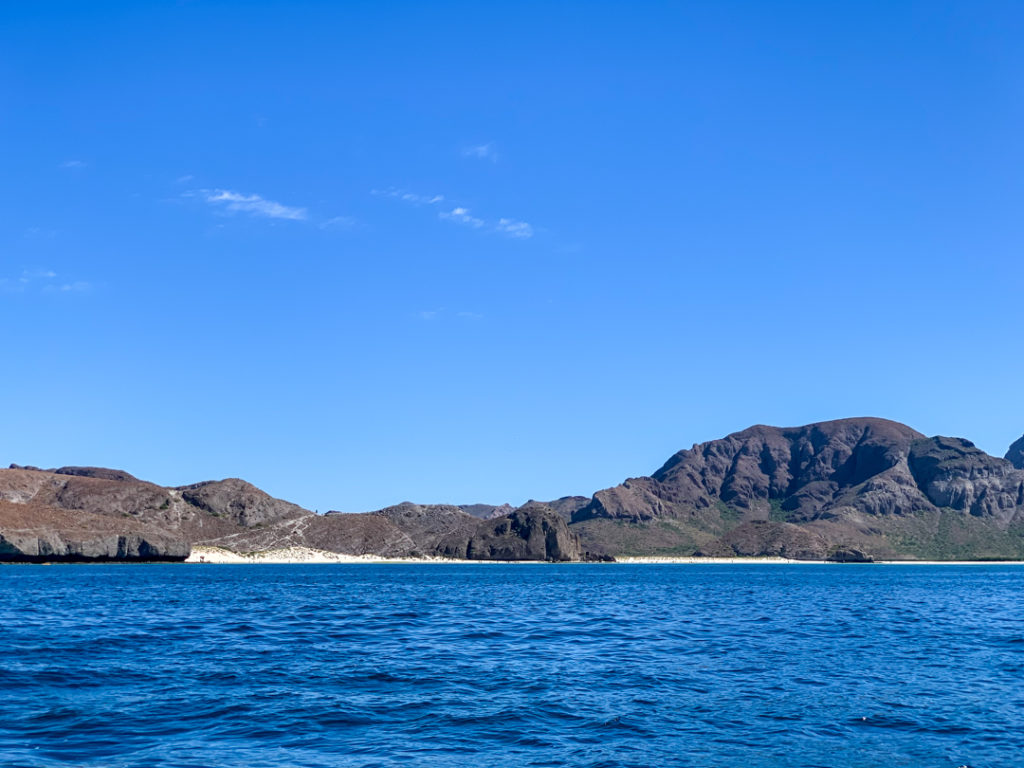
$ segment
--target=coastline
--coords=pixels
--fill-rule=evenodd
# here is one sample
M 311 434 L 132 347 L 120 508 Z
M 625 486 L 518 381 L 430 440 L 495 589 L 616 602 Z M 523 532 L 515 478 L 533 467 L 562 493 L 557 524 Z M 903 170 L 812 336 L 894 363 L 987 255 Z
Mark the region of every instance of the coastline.
M 520 564 L 548 564 L 541 561 L 517 561 L 473 560 L 435 557 L 413 558 L 390 558 L 372 555 L 349 555 L 298 546 L 248 553 L 237 553 L 220 547 L 196 546 L 184 563 L 189 564 L 476 564 Z M 694 557 L 625 556 L 605 565 L 855 565 L 858 563 L 839 563 L 823 560 L 798 560 L 779 557 L 734 557 L 730 558 Z M 937 561 L 891 560 L 859 564 L 869 565 L 1024 565 L 1024 561 Z M 572 565 L 588 563 L 565 563 Z

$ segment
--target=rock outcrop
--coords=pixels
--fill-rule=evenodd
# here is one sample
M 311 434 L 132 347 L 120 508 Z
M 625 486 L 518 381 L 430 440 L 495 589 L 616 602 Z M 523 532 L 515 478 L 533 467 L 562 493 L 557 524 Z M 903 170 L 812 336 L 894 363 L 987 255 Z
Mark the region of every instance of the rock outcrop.
M 486 520 L 477 524 L 473 533 L 467 538 L 462 533 L 445 537 L 437 546 L 437 555 L 465 559 L 514 561 L 537 560 L 558 562 L 579 561 L 584 555 L 578 539 L 570 530 L 564 519 L 552 510 L 541 505 L 533 505 L 515 510 L 512 514 Z
M 1024 436 L 1013 443 L 1004 458 L 1011 463 L 1016 469 L 1024 469 Z

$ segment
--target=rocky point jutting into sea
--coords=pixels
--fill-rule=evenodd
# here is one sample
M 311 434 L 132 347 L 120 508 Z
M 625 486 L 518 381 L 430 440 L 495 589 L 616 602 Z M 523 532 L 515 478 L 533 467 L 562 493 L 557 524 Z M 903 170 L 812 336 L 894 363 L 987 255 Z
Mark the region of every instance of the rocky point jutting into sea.
M 758 426 L 678 452 L 651 476 L 634 478 L 589 497 L 567 497 L 547 502 L 530 501 L 522 506 L 401 504 L 371 513 L 322 515 L 272 497 L 243 480 L 230 479 L 169 488 L 140 480 L 125 471 L 88 467 L 66 467 L 46 470 L 15 465 L 0 471 L 0 562 L 181 561 L 195 545 L 215 546 L 239 553 L 301 546 L 340 554 L 403 558 L 438 557 L 475 560 L 554 561 L 609 560 L 616 556 L 773 556 L 813 560 L 927 559 L 931 560 L 1024 559 L 1024 437 L 1013 444 L 1005 458 L 992 457 L 962 438 L 927 437 L 902 424 L 877 418 L 855 418 L 788 428 Z

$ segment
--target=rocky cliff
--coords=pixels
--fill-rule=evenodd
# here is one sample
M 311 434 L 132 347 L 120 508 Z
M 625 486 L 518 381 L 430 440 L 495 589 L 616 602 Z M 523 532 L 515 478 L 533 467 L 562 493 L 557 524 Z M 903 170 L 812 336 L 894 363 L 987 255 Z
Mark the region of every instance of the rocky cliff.
M 179 536 L 156 527 L 146 525 L 136 520 L 122 520 L 78 510 L 61 509 L 33 503 L 18 503 L 2 500 L 0 504 L 0 562 L 34 562 L 179 561 L 187 557 L 190 550 L 189 543 Z
M 1024 469 L 1024 436 L 1012 444 L 1005 457 L 1016 469 Z

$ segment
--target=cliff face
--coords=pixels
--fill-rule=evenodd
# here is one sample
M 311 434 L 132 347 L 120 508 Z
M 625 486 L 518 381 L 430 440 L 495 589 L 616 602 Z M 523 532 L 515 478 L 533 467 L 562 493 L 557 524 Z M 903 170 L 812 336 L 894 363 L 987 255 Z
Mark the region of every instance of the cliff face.
M 793 428 L 759 426 L 678 452 L 650 477 L 635 478 L 598 493 L 572 516 L 573 527 L 579 529 L 585 545 L 612 551 L 616 545 L 606 522 L 629 523 L 635 528 L 632 545 L 652 551 L 736 551 L 728 532 L 747 523 L 769 522 L 793 524 L 819 537 L 825 552 L 854 546 L 883 557 L 1019 557 L 1024 551 L 1024 541 L 1015 528 L 1024 521 L 1024 473 L 1009 461 L 989 456 L 964 439 L 940 437 L 927 438 L 909 427 L 885 420 L 868 418 L 833 421 Z M 746 554 L 778 554 L 779 528 L 745 527 L 740 548 Z M 798 548 L 810 554 L 823 548 L 804 539 Z M 659 521 L 664 532 L 660 539 L 648 532 Z
M 77 510 L 68 510 L 31 504 L 0 501 L 0 562 L 35 562 L 142 561 L 181 561 L 189 555 L 189 543 L 179 536 L 134 520 L 120 520 Z

